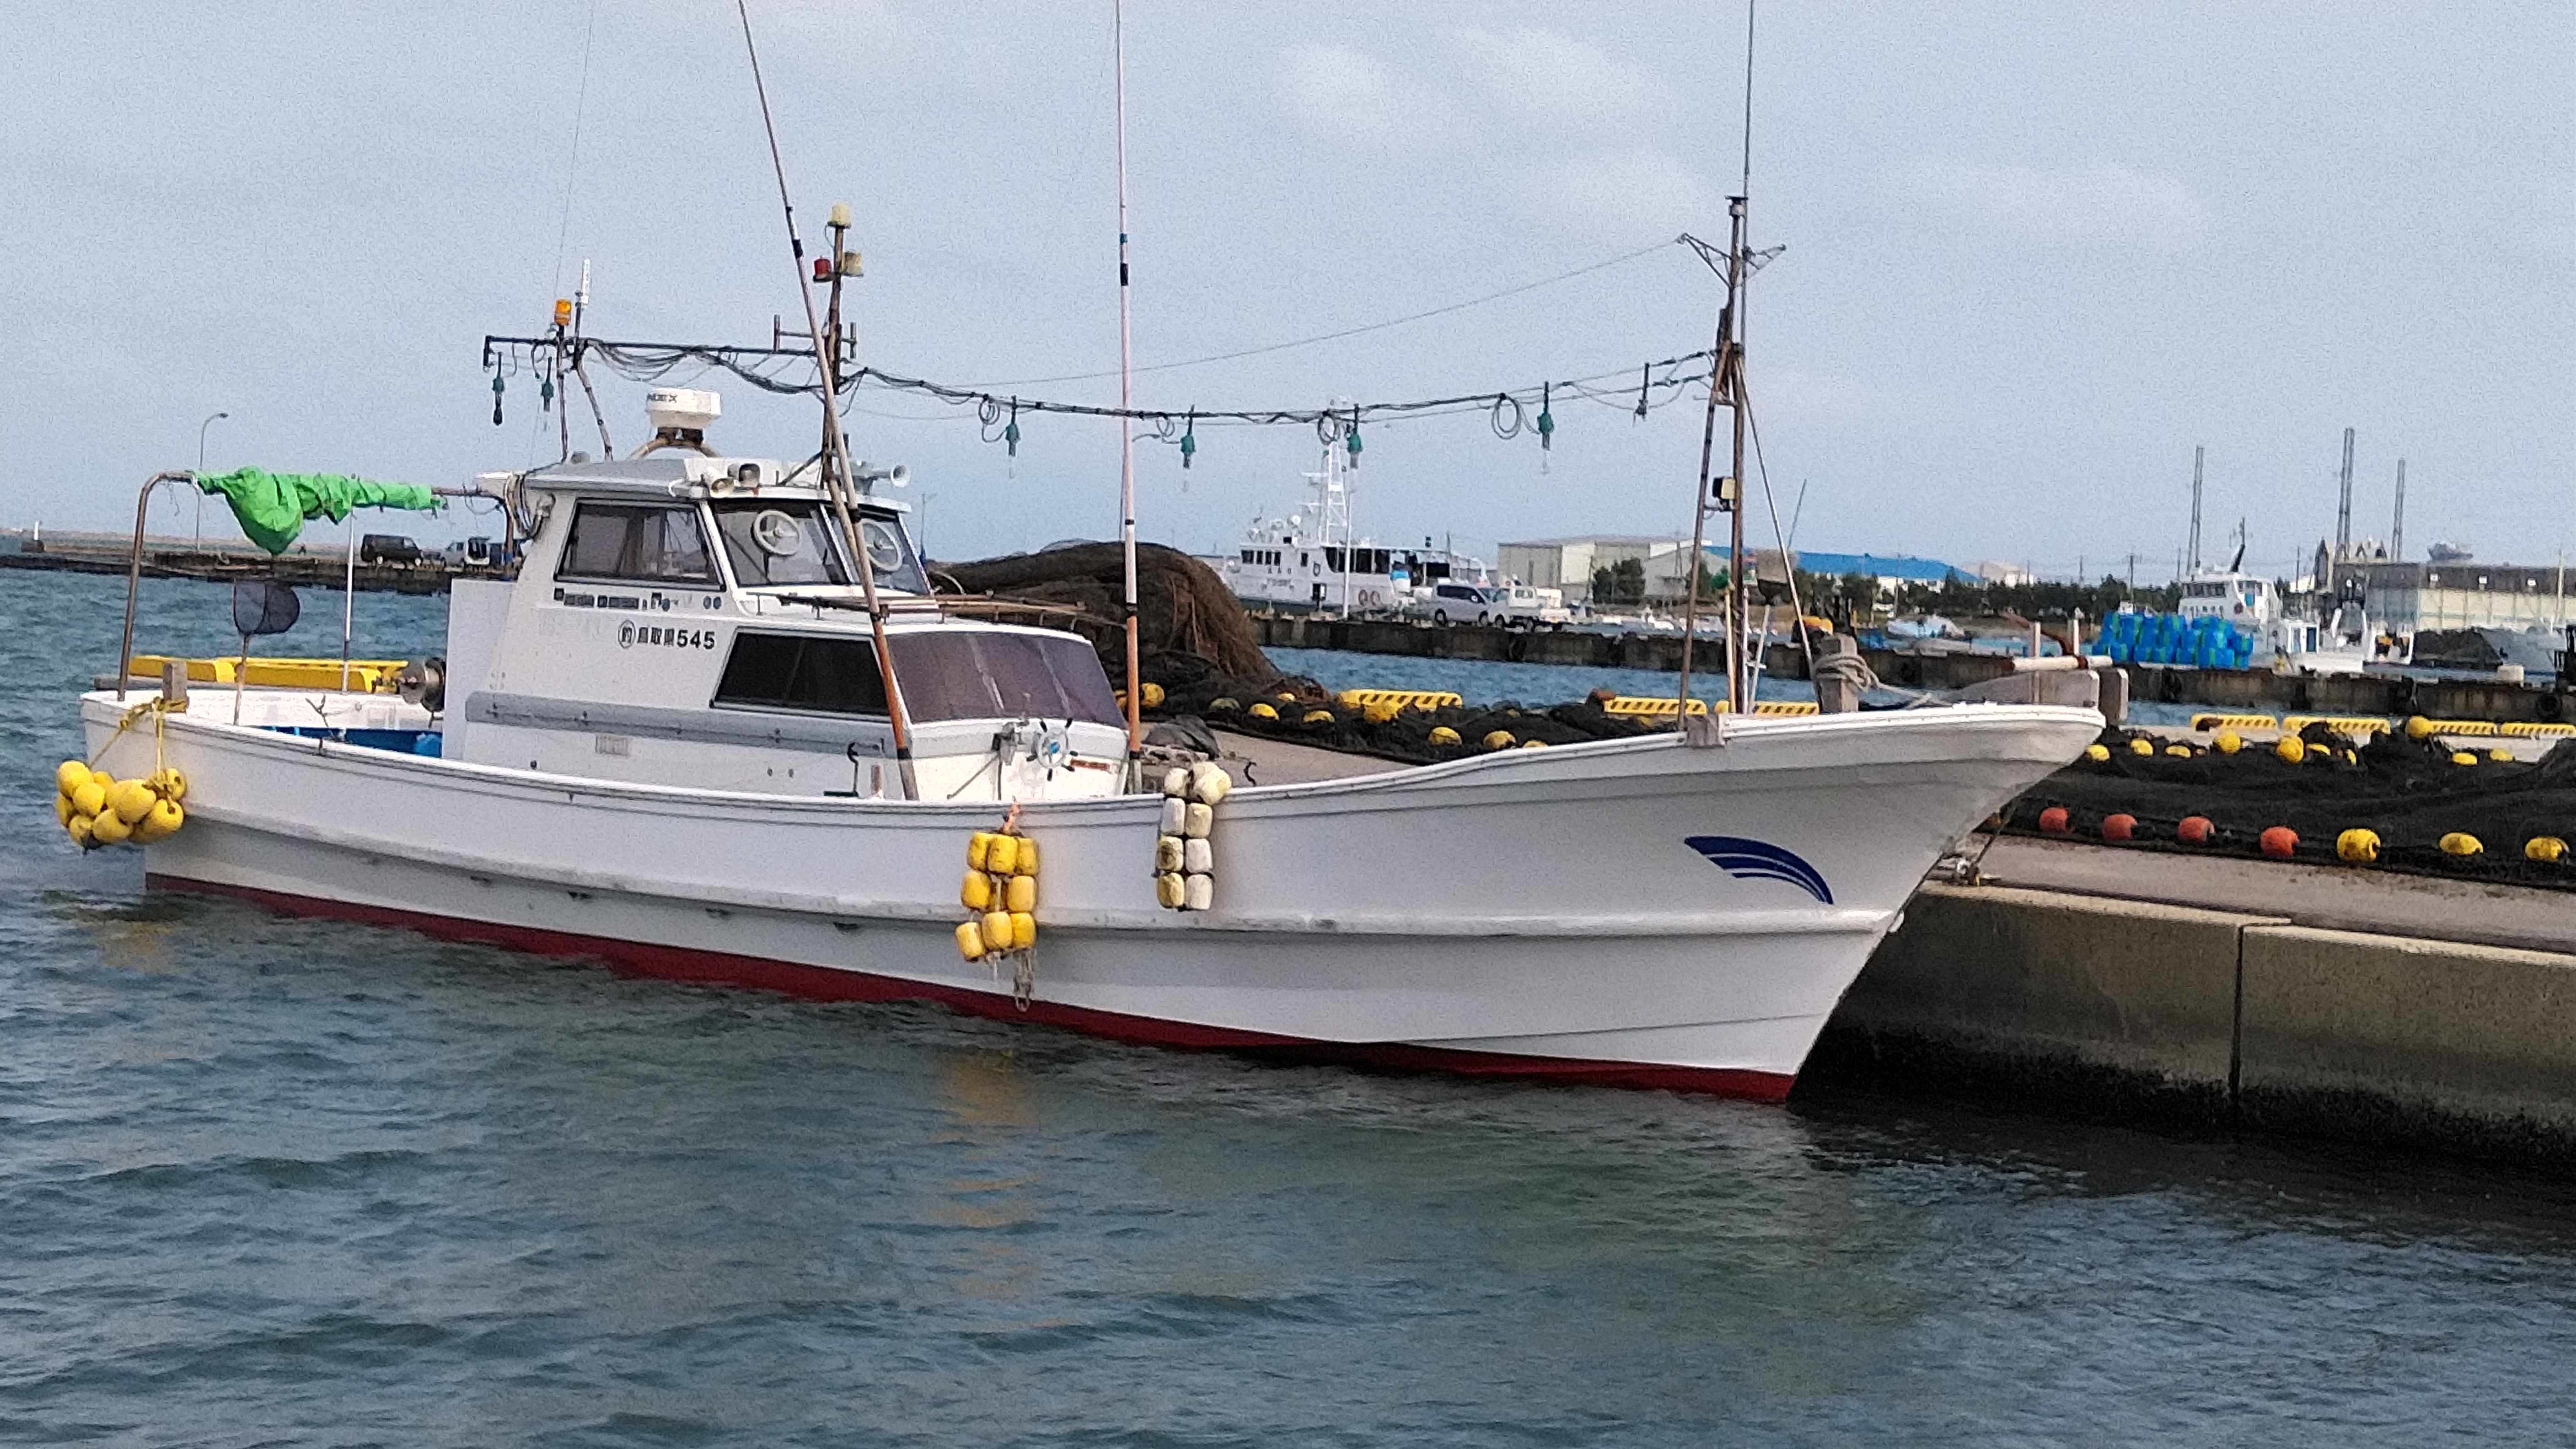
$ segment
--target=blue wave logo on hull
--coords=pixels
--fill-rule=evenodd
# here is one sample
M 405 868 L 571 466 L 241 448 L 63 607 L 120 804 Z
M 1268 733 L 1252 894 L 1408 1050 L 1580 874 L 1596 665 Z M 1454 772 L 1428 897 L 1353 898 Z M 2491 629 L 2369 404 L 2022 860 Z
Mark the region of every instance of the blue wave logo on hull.
M 1833 896 L 1822 874 L 1800 856 L 1781 846 L 1749 838 L 1722 836 L 1693 836 L 1683 842 L 1736 879 L 1774 879 L 1798 886 L 1824 904 L 1833 905 Z

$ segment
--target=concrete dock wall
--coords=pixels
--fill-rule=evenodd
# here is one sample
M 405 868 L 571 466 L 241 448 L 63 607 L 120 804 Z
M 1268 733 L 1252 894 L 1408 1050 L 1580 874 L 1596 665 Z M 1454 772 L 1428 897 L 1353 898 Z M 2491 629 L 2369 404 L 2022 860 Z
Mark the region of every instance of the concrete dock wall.
M 1906 923 L 1884 943 L 1831 1021 L 1803 1080 L 1898 1091 L 1930 1087 L 2088 1103 L 2151 1119 L 2223 1124 L 2576 1166 L 2576 955 L 2315 929 L 2268 917 L 2023 889 L 1931 886 L 1908 909 Z

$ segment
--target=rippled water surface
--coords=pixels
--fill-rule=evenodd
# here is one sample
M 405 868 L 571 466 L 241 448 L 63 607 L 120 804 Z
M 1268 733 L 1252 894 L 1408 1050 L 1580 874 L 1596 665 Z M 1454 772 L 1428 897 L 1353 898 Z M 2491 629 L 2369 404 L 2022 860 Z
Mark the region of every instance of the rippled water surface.
M 823 1005 L 676 986 L 213 902 L 144 896 L 131 851 L 75 858 L 51 821 L 45 775 L 74 740 L 68 694 L 111 662 L 120 596 L 112 581 L 0 573 L 0 813 L 0 1440 L 160 1445 L 1021 1445 L 2346 1444 L 2562 1442 L 2576 1356 L 2576 1197 L 2542 1180 L 2253 1142 L 2175 1138 L 1943 1105 L 1846 1098 L 1773 1108 L 1669 1096 L 1258 1065 L 885 1006 Z M 221 593 L 171 584 L 151 589 L 145 639 L 219 645 Z M 363 597 L 361 626 L 406 654 L 437 638 L 438 602 Z M 335 653 L 336 609 L 308 598 L 330 626 L 284 647 Z

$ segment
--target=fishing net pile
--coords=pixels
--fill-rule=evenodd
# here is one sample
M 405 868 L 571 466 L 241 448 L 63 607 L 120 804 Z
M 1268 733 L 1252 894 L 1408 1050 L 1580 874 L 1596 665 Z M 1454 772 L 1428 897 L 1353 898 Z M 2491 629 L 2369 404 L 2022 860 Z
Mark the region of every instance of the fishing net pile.
M 2322 724 L 2310 724 L 2299 738 L 2301 759 L 2293 764 L 2267 744 L 2248 743 L 2232 754 L 2201 747 L 2177 756 L 2169 740 L 2114 730 L 2101 737 L 2109 757 L 2083 760 L 2049 777 L 2006 809 L 2006 830 L 2016 834 L 2044 834 L 2041 815 L 2053 806 L 2067 811 L 2063 834 L 2099 841 L 2103 820 L 2117 813 L 2135 817 L 2135 839 L 2119 848 L 2258 857 L 2262 832 L 2281 825 L 2299 837 L 2292 859 L 2334 864 L 2338 837 L 2347 830 L 2366 829 L 2378 836 L 2376 868 L 2576 890 L 2576 863 L 2527 859 L 2525 844 L 2536 837 L 2576 841 L 2576 745 L 2563 744 L 2532 763 L 2504 762 L 2428 739 L 2386 735 L 2358 745 Z M 2207 844 L 2185 845 L 2176 839 L 2181 821 L 2196 815 L 2213 823 L 2215 835 Z M 2483 848 L 2472 854 L 2445 852 L 2440 843 L 2449 835 L 2470 835 Z M 2138 753 L 2132 741 L 2143 741 L 2153 753 Z
M 1657 727 L 1603 711 L 1599 698 L 1552 706 L 1510 702 L 1421 706 L 1355 702 L 1329 693 L 1311 679 L 1283 675 L 1268 689 L 1244 692 L 1215 680 L 1171 691 L 1149 717 L 1195 716 L 1220 729 L 1405 763 L 1431 763 L 1499 750 L 1632 737 L 1652 732 Z
M 1240 692 L 1264 689 L 1281 676 L 1259 648 L 1241 605 L 1214 571 L 1193 557 L 1162 545 L 1137 545 L 1140 669 L 1143 679 L 1170 691 L 1214 683 Z M 934 572 L 968 592 L 1082 610 L 1077 618 L 1049 621 L 1081 633 L 1093 643 L 1112 682 L 1125 680 L 1123 553 L 1117 544 L 1085 543 L 967 563 L 934 565 Z

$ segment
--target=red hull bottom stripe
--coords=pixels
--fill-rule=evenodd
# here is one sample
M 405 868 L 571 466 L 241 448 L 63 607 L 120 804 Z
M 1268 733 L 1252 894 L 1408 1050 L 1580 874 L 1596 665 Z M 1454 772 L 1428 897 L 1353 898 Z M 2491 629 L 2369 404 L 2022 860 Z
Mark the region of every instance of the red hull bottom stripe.
M 147 876 L 147 889 L 230 897 L 294 915 L 331 918 L 554 957 L 595 959 L 626 973 L 662 979 L 742 986 L 822 1001 L 929 1000 L 970 1015 L 1006 1021 L 1032 1021 L 1133 1043 L 1248 1053 L 1289 1059 L 1410 1071 L 1433 1071 L 1720 1095 L 1766 1101 L 1785 1100 L 1795 1078 L 1764 1071 L 1530 1056 L 1400 1044 L 1333 1043 L 1090 1009 L 1038 1000 L 1022 1011 L 1006 996 L 854 971 L 370 906 L 155 873 Z

